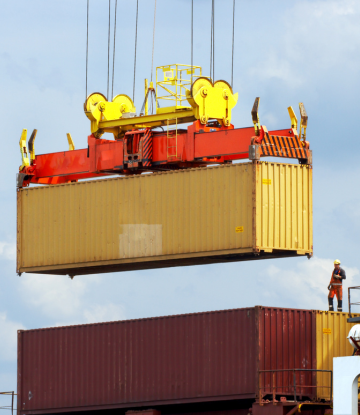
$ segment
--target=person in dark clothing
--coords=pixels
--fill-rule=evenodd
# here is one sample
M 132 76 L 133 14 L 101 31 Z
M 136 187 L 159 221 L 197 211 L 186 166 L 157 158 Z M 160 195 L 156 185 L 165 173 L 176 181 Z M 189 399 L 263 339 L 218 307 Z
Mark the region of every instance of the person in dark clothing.
M 344 269 L 340 267 L 340 260 L 336 259 L 334 262 L 334 270 L 333 270 L 330 283 L 328 287 L 329 293 L 328 297 L 329 307 L 329 311 L 334 311 L 333 300 L 334 296 L 336 296 L 338 302 L 337 311 L 342 313 L 342 280 L 346 279 L 346 274 Z

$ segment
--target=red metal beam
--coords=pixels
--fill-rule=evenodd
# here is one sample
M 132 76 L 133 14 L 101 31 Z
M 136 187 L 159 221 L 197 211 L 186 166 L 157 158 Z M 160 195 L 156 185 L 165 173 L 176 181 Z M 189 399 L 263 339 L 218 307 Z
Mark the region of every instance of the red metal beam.
M 122 140 L 115 140 L 96 139 L 92 134 L 88 138 L 88 148 L 85 149 L 38 155 L 32 165 L 21 170 L 23 181 L 22 186 L 26 186 L 30 183 L 47 184 L 56 184 L 115 174 L 140 174 L 145 171 L 171 170 L 223 163 L 229 161 L 249 158 L 249 146 L 255 143 L 262 147 L 259 155 L 271 155 L 275 151 L 275 155 L 281 157 L 295 157 L 295 152 L 281 147 L 276 153 L 276 139 L 273 144 L 271 136 L 278 136 L 286 141 L 285 137 L 295 137 L 296 132 L 291 129 L 277 130 L 267 133 L 265 126 L 261 129 L 260 136 L 254 136 L 254 127 L 234 129 L 233 125 L 226 127 L 221 127 L 216 123 L 206 126 L 201 125 L 198 120 L 186 129 L 158 132 L 154 131 L 150 132 L 152 141 L 152 156 L 150 165 L 145 168 L 142 164 L 142 150 L 141 139 L 146 130 L 128 132 Z M 128 156 L 136 148 L 136 153 L 133 158 Z M 297 137 L 297 148 L 301 145 Z

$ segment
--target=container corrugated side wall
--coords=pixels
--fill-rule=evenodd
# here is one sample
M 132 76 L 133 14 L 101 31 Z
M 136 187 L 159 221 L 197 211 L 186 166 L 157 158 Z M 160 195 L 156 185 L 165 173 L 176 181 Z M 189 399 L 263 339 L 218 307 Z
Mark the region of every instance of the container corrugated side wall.
M 255 308 L 231 310 L 106 323 L 24 331 L 19 332 L 19 357 L 18 375 L 19 385 L 18 407 L 20 414 L 31 413 L 70 412 L 74 410 L 119 407 L 127 408 L 160 404 L 200 402 L 234 399 L 254 398 L 258 343 L 255 326 Z M 28 396 L 30 390 L 32 395 L 31 401 Z
M 294 250 L 300 253 L 312 253 L 313 249 L 312 198 L 312 168 L 305 165 L 270 163 L 258 163 L 256 179 L 257 183 L 256 206 L 256 244 L 259 249 L 269 250 Z
M 354 323 L 347 323 L 350 314 L 346 313 L 323 311 L 316 311 L 316 340 L 317 362 L 317 369 L 333 370 L 333 358 L 336 357 L 351 356 L 354 350 L 350 344 L 347 338 L 349 332 Z M 329 399 L 330 395 L 330 375 L 318 373 L 317 377 L 318 395 L 318 399 Z M 353 315 L 353 317 L 359 317 L 360 314 Z M 318 387 L 320 386 L 324 386 L 324 388 Z
M 262 307 L 249 308 L 105 323 L 23 331 L 19 331 L 18 406 L 21 414 L 33 413 L 66 412 L 88 409 L 147 407 L 175 403 L 205 402 L 246 399 L 254 399 L 258 389 L 258 370 L 303 368 L 308 369 L 314 368 L 315 314 L 308 310 L 302 310 Z M 292 377 L 281 372 L 277 377 L 277 394 L 293 396 Z M 310 394 L 305 385 L 315 384 L 309 376 L 302 374 L 297 377 L 297 393 Z M 272 393 L 271 377 L 267 375 L 263 383 L 265 393 Z M 29 390 L 32 398 L 28 399 Z
M 64 267 L 70 264 L 86 266 L 115 263 L 119 261 L 128 262 L 185 257 L 189 255 L 213 255 L 217 253 L 252 252 L 253 237 L 251 224 L 253 207 L 252 192 L 254 186 L 252 163 L 246 163 L 230 166 L 206 168 L 122 178 L 84 182 L 46 187 L 27 188 L 19 190 L 18 229 L 18 269 L 25 271 L 38 267 Z M 239 226 L 244 226 L 244 231 L 238 233 L 234 230 Z

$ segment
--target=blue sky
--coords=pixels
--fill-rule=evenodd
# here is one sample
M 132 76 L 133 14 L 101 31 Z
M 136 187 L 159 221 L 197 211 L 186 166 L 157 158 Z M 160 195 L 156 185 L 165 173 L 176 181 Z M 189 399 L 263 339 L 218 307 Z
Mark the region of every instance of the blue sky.
M 82 110 L 85 91 L 86 1 L 0 1 L 0 80 L 2 125 L 0 179 L 0 390 L 16 390 L 16 330 L 22 329 L 202 311 L 259 305 L 317 309 L 327 309 L 327 286 L 334 258 L 340 258 L 348 276 L 345 286 L 360 284 L 358 255 L 360 251 L 359 141 L 357 135 L 359 113 L 360 59 L 360 2 L 346 0 L 282 1 L 236 0 L 234 90 L 239 93 L 239 101 L 233 112 L 233 122 L 237 128 L 251 125 L 250 111 L 255 97 L 260 96 L 260 121 L 270 129 L 287 128 L 289 121 L 286 107 L 291 105 L 297 110 L 299 101 L 304 102 L 309 117 L 308 134 L 314 161 L 314 259 L 296 258 L 76 277 L 73 281 L 66 277 L 31 275 L 17 276 L 15 271 L 16 201 L 15 176 L 21 163 L 18 143 L 22 129 L 39 129 L 35 145 L 37 154 L 67 149 L 66 133 L 71 132 L 77 149 L 86 147 L 89 123 Z M 157 0 L 154 66 L 172 63 L 190 63 L 190 0 Z M 89 91 L 107 92 L 107 37 L 108 1 L 90 0 L 89 69 Z M 133 80 L 135 1 L 118 1 L 117 41 L 114 92 L 132 95 Z M 153 2 L 139 0 L 139 22 L 135 104 L 140 108 L 143 100 L 143 81 L 151 72 Z M 231 46 L 232 0 L 216 0 L 215 78 L 231 80 Z M 194 0 L 194 64 L 203 66 L 205 76 L 209 71 L 210 33 L 210 0 Z

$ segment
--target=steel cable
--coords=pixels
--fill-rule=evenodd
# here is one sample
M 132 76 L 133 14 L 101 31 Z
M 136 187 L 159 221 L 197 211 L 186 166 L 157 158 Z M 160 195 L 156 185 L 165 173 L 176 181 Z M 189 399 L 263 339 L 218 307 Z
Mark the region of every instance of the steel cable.
M 107 83 L 107 100 L 109 100 L 109 77 L 110 59 L 110 14 L 111 0 L 109 0 L 109 17 L 108 34 L 108 66 Z
M 234 59 L 234 40 L 235 22 L 235 0 L 233 0 L 233 24 L 232 41 L 232 61 L 231 78 L 231 86 L 233 89 L 233 77 Z
M 88 33 L 89 13 L 89 0 L 87 0 L 87 30 L 86 47 L 86 91 L 85 102 L 87 99 L 87 94 L 88 76 Z
M 193 82 L 193 0 L 191 2 L 191 86 Z
M 212 52 L 213 48 L 212 44 L 213 38 L 213 7 L 211 10 L 211 32 L 210 39 L 211 37 L 210 52 L 210 79 L 212 79 Z
M 215 0 L 212 0 L 212 34 L 213 38 L 212 43 L 213 50 L 212 51 L 213 66 L 212 70 L 213 82 L 215 79 Z
M 152 59 L 151 76 L 151 83 L 153 80 L 153 66 L 154 50 L 154 46 L 155 32 L 156 14 L 156 6 L 157 0 L 155 0 L 154 14 L 154 18 L 153 35 L 152 53 Z
M 115 59 L 116 40 L 116 27 L 117 9 L 117 0 L 115 2 L 115 8 L 114 27 L 114 31 L 113 50 L 113 59 L 112 78 L 112 92 L 111 96 L 113 100 L 114 97 L 113 93 L 114 85 L 114 77 Z
M 215 34 L 214 36 L 215 30 L 214 20 L 215 8 L 215 0 L 212 0 L 211 17 L 211 35 L 210 56 L 210 79 L 214 80 L 215 74 L 214 76 L 215 64 L 214 65 L 215 58 Z
M 135 100 L 135 85 L 136 77 L 135 79 L 136 73 L 136 66 L 137 48 L 137 37 L 138 19 L 138 0 L 137 0 L 136 13 L 136 21 L 135 40 L 135 44 L 134 63 L 134 71 L 133 90 L 133 103 Z

